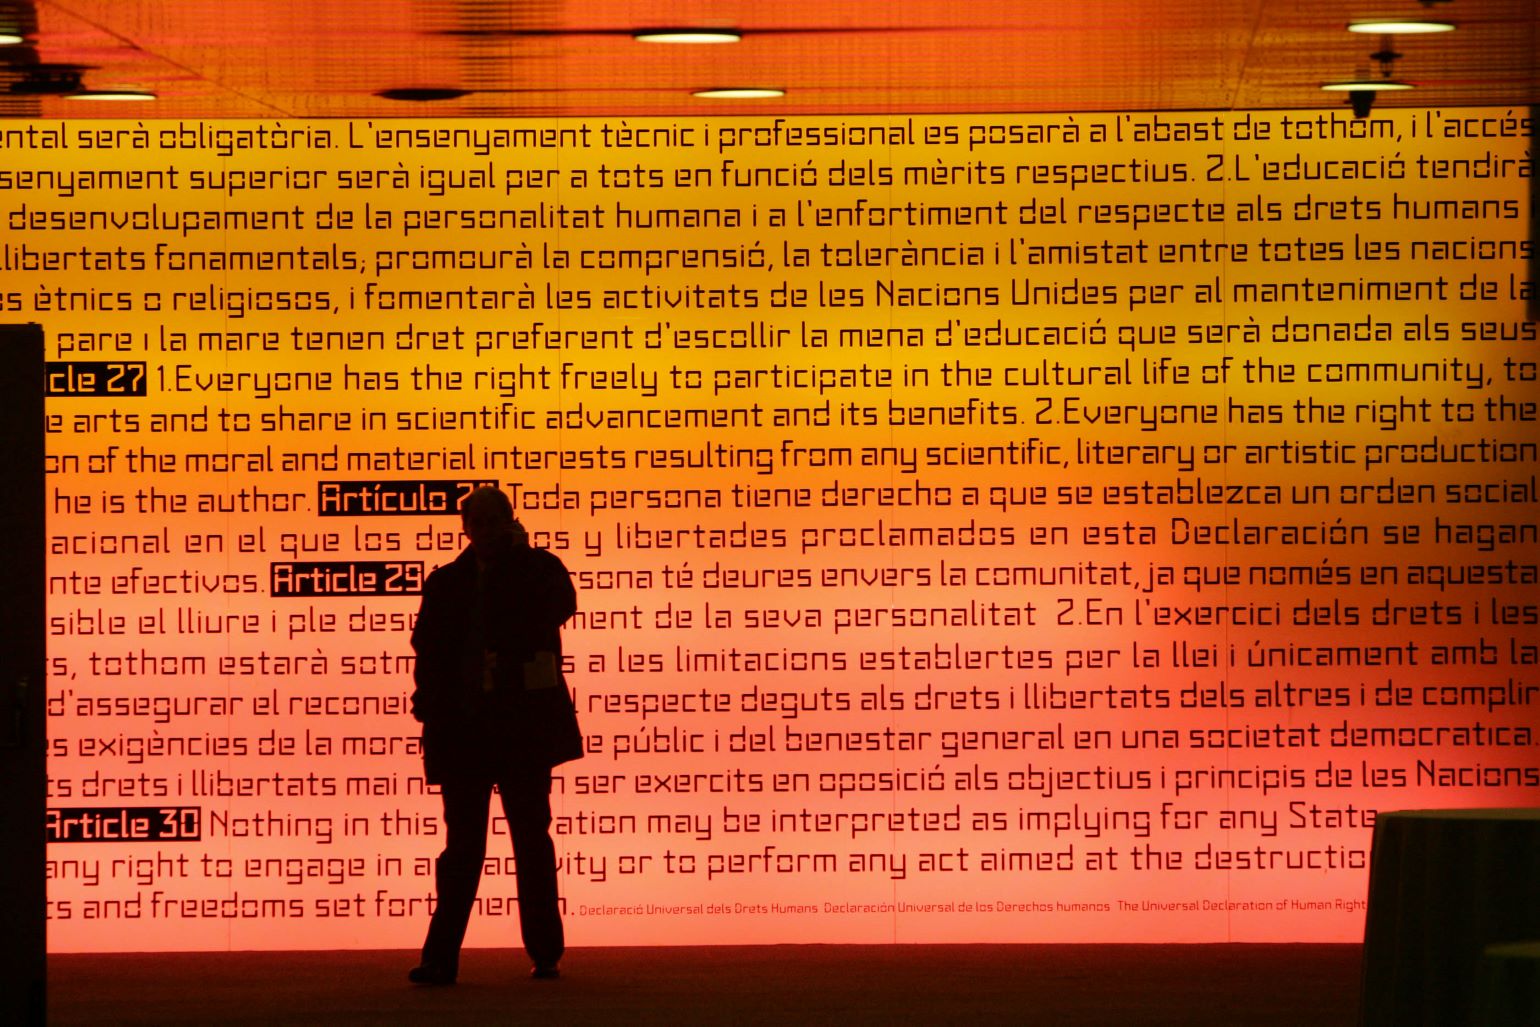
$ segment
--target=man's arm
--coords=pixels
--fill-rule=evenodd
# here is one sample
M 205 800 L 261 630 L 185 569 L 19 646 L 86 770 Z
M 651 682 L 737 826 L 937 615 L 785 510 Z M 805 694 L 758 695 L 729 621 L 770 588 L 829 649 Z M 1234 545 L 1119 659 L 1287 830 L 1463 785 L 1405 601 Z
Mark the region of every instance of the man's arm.
M 411 644 L 416 654 L 414 669 L 415 688 L 411 697 L 411 713 L 418 722 L 425 722 L 440 712 L 447 697 L 452 668 L 448 662 L 452 657 L 448 634 L 449 623 L 440 585 L 432 575 L 426 581 L 417 621 L 411 636 Z
M 545 550 L 536 550 L 539 557 L 537 581 L 538 592 L 536 606 L 539 615 L 550 627 L 557 628 L 571 618 L 576 611 L 576 595 L 570 574 L 558 556 Z

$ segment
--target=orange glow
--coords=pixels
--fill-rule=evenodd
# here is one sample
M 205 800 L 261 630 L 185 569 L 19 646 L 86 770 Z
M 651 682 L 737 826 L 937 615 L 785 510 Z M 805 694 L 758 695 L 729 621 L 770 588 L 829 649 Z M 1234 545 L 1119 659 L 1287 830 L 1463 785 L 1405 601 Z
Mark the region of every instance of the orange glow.
M 414 946 L 421 937 L 441 835 L 407 710 L 414 584 L 463 545 L 452 503 L 472 482 L 500 481 L 533 535 L 574 571 L 581 614 L 567 629 L 568 672 L 591 755 L 559 770 L 555 831 L 572 945 L 904 941 L 1347 941 L 1359 937 L 1373 809 L 1532 803 L 1536 795 L 1534 322 L 1524 320 L 1525 139 L 1451 139 L 1463 111 L 1376 118 L 1393 136 L 1317 113 L 584 121 L 39 122 L 28 145 L 10 145 L 6 196 L 6 311 L 44 324 L 51 359 L 50 512 L 51 945 L 54 950 Z M 495 837 L 469 944 L 507 944 L 514 932 L 506 835 Z

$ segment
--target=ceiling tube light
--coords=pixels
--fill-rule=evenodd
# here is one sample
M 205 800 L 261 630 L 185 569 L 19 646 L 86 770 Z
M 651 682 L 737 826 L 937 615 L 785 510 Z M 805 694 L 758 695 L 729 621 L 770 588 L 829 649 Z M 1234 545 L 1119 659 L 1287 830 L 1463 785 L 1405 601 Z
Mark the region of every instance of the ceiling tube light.
M 1396 81 L 1367 79 L 1369 80 L 1332 83 L 1323 84 L 1320 88 L 1325 91 L 1334 92 L 1382 92 L 1411 90 L 1415 87 L 1410 84 Z
M 118 101 L 122 102 L 151 101 L 157 99 L 156 94 L 147 91 L 119 89 L 102 89 L 98 90 L 84 90 L 64 95 L 63 99 L 86 101 Z
M 7 46 L 20 45 L 26 42 L 25 36 L 9 31 L 0 31 L 0 46 Z
M 1412 89 L 1413 85 L 1387 79 L 1374 80 L 1367 79 L 1358 81 L 1322 84 L 1321 89 L 1330 92 L 1345 92 L 1355 118 L 1363 119 L 1368 117 L 1377 96 L 1381 92 L 1405 91 Z
M 1351 23 L 1348 27 L 1349 32 L 1363 34 L 1394 35 L 1433 34 L 1454 31 L 1456 26 L 1448 22 L 1383 20 L 1368 20 Z
M 698 29 L 650 29 L 634 32 L 632 39 L 641 42 L 671 44 L 722 44 L 739 42 L 742 37 L 740 33 L 730 30 Z
M 718 88 L 694 91 L 692 95 L 699 98 L 716 99 L 757 99 L 776 98 L 785 96 L 785 90 L 770 88 Z

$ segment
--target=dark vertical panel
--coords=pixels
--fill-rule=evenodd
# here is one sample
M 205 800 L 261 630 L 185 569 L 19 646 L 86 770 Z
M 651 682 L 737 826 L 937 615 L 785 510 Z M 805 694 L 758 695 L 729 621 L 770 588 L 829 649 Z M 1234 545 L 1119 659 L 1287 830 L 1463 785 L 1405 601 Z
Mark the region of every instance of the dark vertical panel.
M 0 498 L 0 544 L 4 545 L 5 572 L 0 577 L 0 883 L 7 896 L 0 905 L 0 1020 L 32 1024 L 44 1023 L 46 956 L 45 854 L 45 592 L 43 390 L 43 334 L 39 325 L 4 325 L 0 327 Z
M 1540 321 L 1540 152 L 1536 151 L 1535 141 L 1532 136 L 1529 150 L 1531 163 L 1530 178 L 1529 238 L 1531 255 L 1527 267 L 1529 295 L 1527 314 L 1529 321 Z M 1531 106 L 1529 110 L 1532 129 L 1540 120 L 1540 106 Z

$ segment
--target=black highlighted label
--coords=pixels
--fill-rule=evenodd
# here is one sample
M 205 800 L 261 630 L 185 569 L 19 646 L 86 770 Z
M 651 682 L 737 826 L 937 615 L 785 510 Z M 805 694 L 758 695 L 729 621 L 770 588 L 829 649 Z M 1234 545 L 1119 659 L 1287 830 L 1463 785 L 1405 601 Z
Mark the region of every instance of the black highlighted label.
M 145 362 L 81 361 L 51 361 L 45 363 L 44 380 L 44 396 L 87 396 L 142 397 L 147 395 L 147 375 Z
M 496 480 L 405 480 L 375 481 L 318 481 L 317 486 L 317 511 L 320 516 L 405 516 L 458 514 L 462 500 L 478 487 L 499 485 Z
M 303 562 L 275 562 L 270 565 L 270 595 L 276 598 L 300 598 L 338 596 L 393 596 L 420 595 L 425 574 L 423 561 L 307 561 Z
M 201 841 L 201 807 L 188 807 L 78 807 L 50 808 L 46 810 L 46 840 L 50 842 Z

